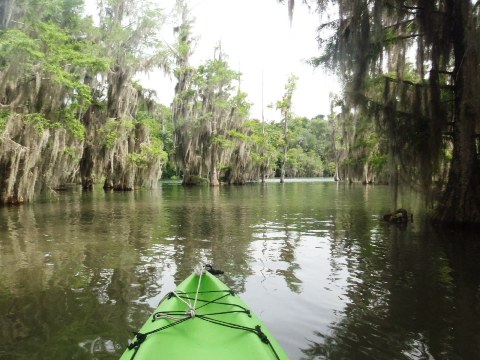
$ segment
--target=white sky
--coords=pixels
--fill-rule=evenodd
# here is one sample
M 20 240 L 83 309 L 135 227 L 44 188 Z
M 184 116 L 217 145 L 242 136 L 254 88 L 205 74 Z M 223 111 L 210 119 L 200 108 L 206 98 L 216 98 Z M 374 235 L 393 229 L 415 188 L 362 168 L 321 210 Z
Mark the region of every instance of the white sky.
M 329 113 L 329 92 L 338 92 L 339 86 L 334 78 L 325 74 L 323 69 L 314 69 L 304 61 L 319 54 L 316 39 L 316 29 L 320 22 L 318 13 L 311 13 L 298 1 L 294 11 L 294 16 L 291 28 L 288 17 L 287 6 L 279 4 L 276 0 L 190 0 L 190 7 L 195 20 L 194 35 L 200 37 L 192 61 L 194 65 L 198 65 L 213 57 L 214 47 L 221 41 L 223 50 L 227 55 L 231 68 L 242 73 L 241 87 L 248 95 L 249 102 L 253 103 L 251 110 L 251 117 L 261 119 L 262 109 L 262 72 L 263 74 L 263 98 L 265 120 L 280 120 L 280 112 L 266 107 L 270 104 L 275 104 L 284 94 L 284 86 L 287 81 L 289 74 L 293 73 L 299 77 L 293 99 L 293 110 L 296 115 L 310 117 Z M 155 71 L 141 80 L 145 87 L 157 90 L 160 102 L 169 106 L 173 97 L 174 81 Z M 158 0 L 166 10 L 170 10 L 174 0 Z M 172 35 L 172 28 L 167 23 L 165 27 L 166 41 Z

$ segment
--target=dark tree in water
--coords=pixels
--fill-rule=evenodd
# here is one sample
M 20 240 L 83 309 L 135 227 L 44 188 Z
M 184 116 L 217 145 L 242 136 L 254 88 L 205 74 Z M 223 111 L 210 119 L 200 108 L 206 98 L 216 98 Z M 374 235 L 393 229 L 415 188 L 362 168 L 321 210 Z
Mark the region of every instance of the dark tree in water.
M 480 107 L 480 72 L 480 2 L 468 0 L 391 0 L 361 1 L 342 0 L 334 1 L 303 1 L 315 5 L 318 12 L 337 17 L 321 25 L 319 29 L 319 41 L 323 55 L 312 60 L 313 64 L 337 71 L 344 81 L 346 101 L 378 121 L 387 133 L 393 166 L 392 173 L 399 172 L 402 177 L 410 182 L 418 182 L 428 195 L 439 193 L 434 220 L 447 225 L 480 225 L 480 160 L 479 153 Z M 383 94 L 381 98 L 369 95 L 368 85 L 373 79 L 382 79 Z M 293 11 L 294 0 L 289 0 L 289 13 Z M 441 173 L 449 173 L 443 182 Z

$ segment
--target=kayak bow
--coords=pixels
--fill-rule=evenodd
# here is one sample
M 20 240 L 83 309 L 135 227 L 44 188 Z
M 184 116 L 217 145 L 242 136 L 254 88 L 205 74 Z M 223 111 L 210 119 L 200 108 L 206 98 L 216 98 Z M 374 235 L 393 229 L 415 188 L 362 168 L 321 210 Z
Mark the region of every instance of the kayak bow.
M 209 272 L 202 269 L 190 275 L 173 291 L 164 297 L 155 311 L 139 331 L 122 356 L 121 360 L 185 359 L 189 358 L 200 359 L 289 359 L 284 351 L 256 315 L 252 313 L 241 299 L 221 281 Z

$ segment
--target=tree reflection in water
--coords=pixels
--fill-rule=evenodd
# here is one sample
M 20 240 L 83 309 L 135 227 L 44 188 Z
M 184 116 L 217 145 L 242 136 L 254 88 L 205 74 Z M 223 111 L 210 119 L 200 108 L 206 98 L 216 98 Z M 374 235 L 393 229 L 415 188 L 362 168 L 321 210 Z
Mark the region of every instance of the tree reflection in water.
M 343 308 L 338 314 L 338 320 L 330 324 L 327 329 L 313 333 L 317 337 L 302 351 L 306 359 L 320 358 L 325 359 L 430 359 L 477 358 L 480 353 L 479 292 L 480 278 L 476 261 L 479 254 L 479 245 L 472 234 L 451 235 L 436 231 L 426 224 L 422 224 L 418 231 L 403 231 L 395 227 L 370 224 L 367 232 L 354 228 L 347 229 L 348 235 L 334 238 L 332 242 L 332 259 L 345 257 L 348 271 L 347 284 L 344 289 L 346 301 Z

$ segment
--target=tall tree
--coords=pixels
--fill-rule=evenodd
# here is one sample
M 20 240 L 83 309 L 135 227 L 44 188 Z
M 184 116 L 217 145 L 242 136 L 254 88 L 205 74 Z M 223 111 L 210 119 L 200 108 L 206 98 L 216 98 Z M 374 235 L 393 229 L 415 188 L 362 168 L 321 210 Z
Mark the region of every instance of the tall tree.
M 194 67 L 189 63 L 195 43 L 195 39 L 191 31 L 193 21 L 185 1 L 177 1 L 177 8 L 180 25 L 175 28 L 177 40 L 173 50 L 176 66 L 174 72 L 177 82 L 175 89 L 175 97 L 172 105 L 175 137 L 175 153 L 179 166 L 183 173 L 183 185 L 194 185 L 200 182 L 207 182 L 212 186 L 218 186 L 223 168 L 234 169 L 229 166 L 235 150 L 230 131 L 240 130 L 242 123 L 247 120 L 249 105 L 246 99 L 246 95 L 235 85 L 241 75 L 230 68 L 220 44 L 214 49 L 213 58 L 198 67 Z M 244 158 L 248 154 L 237 148 L 234 155 Z M 237 165 L 241 164 L 243 160 L 237 159 Z M 237 182 L 230 177 L 229 181 Z
M 292 73 L 288 78 L 287 82 L 285 85 L 285 92 L 281 100 L 277 101 L 276 105 L 276 109 L 280 110 L 282 115 L 283 133 L 283 155 L 280 161 L 281 168 L 280 169 L 280 181 L 282 184 L 285 180 L 285 165 L 287 160 L 288 150 L 288 124 L 292 117 L 292 104 L 293 106 L 292 100 L 293 94 L 296 89 L 298 77 Z
M 190 63 L 190 59 L 193 54 L 196 43 L 196 39 L 192 32 L 194 20 L 191 15 L 188 3 L 184 0 L 177 0 L 175 9 L 179 24 L 173 28 L 176 35 L 176 42 L 172 50 L 175 64 L 174 74 L 177 81 L 175 88 L 175 96 L 172 103 L 172 116 L 174 128 L 174 145 L 175 149 L 174 153 L 176 160 L 183 175 L 182 183 L 185 185 L 193 185 L 196 181 L 196 176 L 201 175 L 201 163 L 195 153 L 195 146 L 192 134 L 195 122 L 196 108 L 195 92 L 192 88 L 194 75 L 196 70 Z
M 196 81 L 201 102 L 201 120 L 206 138 L 204 158 L 206 162 L 209 181 L 211 186 L 219 186 L 219 166 L 222 161 L 222 156 L 226 155 L 223 143 L 230 129 L 234 128 L 236 122 L 246 120 L 235 116 L 237 108 L 232 105 L 234 86 L 233 82 L 239 78 L 240 74 L 232 70 L 228 65 L 225 59 L 220 43 L 214 54 L 214 59 L 199 67 L 197 74 Z
M 100 47 L 92 42 L 90 37 L 91 23 L 81 16 L 81 1 L 52 1 L 45 4 L 33 1 L 5 2 L 3 10 L 7 9 L 8 16 L 3 23 L 10 26 L 0 33 L 0 95 L 3 119 L 0 149 L 0 186 L 3 203 L 18 203 L 31 200 L 35 191 L 61 187 L 65 182 L 73 180 L 78 169 L 78 159 L 81 155 L 85 129 L 79 120 L 92 100 L 90 88 L 85 82 L 85 74 L 105 71 L 108 67 L 108 61 L 100 55 Z
M 143 97 L 142 91 L 135 83 L 134 76 L 141 72 L 147 72 L 155 68 L 168 69 L 167 53 L 160 35 L 160 30 L 165 20 L 162 10 L 149 3 L 121 0 L 100 0 L 98 4 L 100 27 L 100 41 L 103 45 L 107 55 L 112 61 L 109 71 L 102 75 L 106 82 L 106 99 L 104 99 L 105 91 L 103 82 L 97 85 L 96 104 L 106 103 L 106 112 L 99 113 L 93 107 L 83 119 L 88 129 L 86 147 L 81 163 L 82 185 L 86 189 L 91 187 L 93 174 L 100 170 L 105 177 L 104 189 L 130 190 L 140 183 L 152 182 L 139 176 L 142 172 L 131 160 L 140 149 L 140 144 L 150 142 L 150 135 L 141 121 L 136 121 L 138 100 Z M 161 169 L 155 161 L 154 171 L 161 174 Z M 92 83 L 96 83 L 96 75 L 91 78 Z M 153 178 L 159 177 L 153 174 Z

